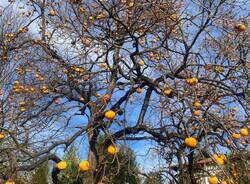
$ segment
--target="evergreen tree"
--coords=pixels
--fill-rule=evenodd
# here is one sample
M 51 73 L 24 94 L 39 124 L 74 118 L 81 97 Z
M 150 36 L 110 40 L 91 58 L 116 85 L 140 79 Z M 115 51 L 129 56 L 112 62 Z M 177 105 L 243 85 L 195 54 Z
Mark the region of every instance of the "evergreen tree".
M 58 177 L 59 181 L 59 183 L 57 184 L 82 184 L 83 182 L 82 183 L 83 178 L 81 174 L 80 176 L 79 170 L 78 163 L 79 165 L 79 160 L 76 155 L 76 150 L 74 146 L 71 146 L 69 150 L 65 155 L 63 159 L 67 162 L 68 166 L 66 170 L 61 172 Z
M 102 176 L 102 182 L 106 184 L 136 184 L 140 183 L 139 177 L 136 171 L 138 170 L 136 162 L 134 153 L 130 148 L 123 146 L 120 149 L 118 154 L 114 156 L 108 154 L 104 148 L 102 141 L 105 139 L 102 136 L 98 141 L 97 152 L 98 150 L 100 161 L 100 165 L 103 166 L 102 171 L 103 171 Z M 85 173 L 79 172 L 79 168 L 78 163 L 79 165 L 80 159 L 76 155 L 76 150 L 72 146 L 63 159 L 67 162 L 68 168 L 60 173 L 58 177 L 59 181 L 59 184 L 84 184 L 84 178 L 88 175 Z
M 36 170 L 31 179 L 31 184 L 48 184 L 48 180 L 49 168 L 49 164 L 50 163 L 46 162 L 43 164 L 37 169 Z
M 104 183 L 111 184 L 138 184 L 140 181 L 139 177 L 137 173 L 138 169 L 136 162 L 134 153 L 130 148 L 126 147 L 122 147 L 117 155 L 117 157 L 113 157 L 109 155 L 105 154 L 106 157 L 108 162 L 106 168 L 104 172 L 105 177 L 104 178 Z

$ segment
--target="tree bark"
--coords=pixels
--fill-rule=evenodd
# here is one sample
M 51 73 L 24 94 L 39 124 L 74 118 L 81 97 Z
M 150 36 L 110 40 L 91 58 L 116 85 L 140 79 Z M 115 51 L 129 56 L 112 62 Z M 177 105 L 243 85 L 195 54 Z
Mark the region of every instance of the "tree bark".
M 87 184 L 95 184 L 99 182 L 97 181 L 96 180 L 96 176 L 95 178 L 96 173 L 96 169 L 97 169 L 99 163 L 99 159 L 98 154 L 96 149 L 96 145 L 97 139 L 99 132 L 97 129 L 95 129 L 92 127 L 89 131 L 88 135 L 89 143 L 90 148 L 89 146 L 88 160 L 90 165 L 90 169 L 84 183 Z
M 194 155 L 192 151 L 188 156 L 188 171 L 190 178 L 191 184 L 197 184 L 194 174 L 196 174 L 194 172 L 193 163 L 194 165 L 193 161 L 193 157 Z

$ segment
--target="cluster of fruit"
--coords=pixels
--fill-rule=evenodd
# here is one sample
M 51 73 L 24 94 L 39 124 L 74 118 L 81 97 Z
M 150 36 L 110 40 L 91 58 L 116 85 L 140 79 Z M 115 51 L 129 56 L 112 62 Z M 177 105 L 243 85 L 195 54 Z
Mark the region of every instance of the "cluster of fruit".
M 88 171 L 90 168 L 90 163 L 86 160 L 84 160 L 80 162 L 79 165 L 79 170 L 82 171 Z M 118 153 L 118 148 L 113 145 L 109 145 L 111 146 L 108 146 L 107 151 L 110 155 L 116 155 L 114 154 Z M 59 170 L 63 170 L 67 169 L 68 165 L 66 161 L 59 161 L 61 162 L 57 163 L 57 167 Z

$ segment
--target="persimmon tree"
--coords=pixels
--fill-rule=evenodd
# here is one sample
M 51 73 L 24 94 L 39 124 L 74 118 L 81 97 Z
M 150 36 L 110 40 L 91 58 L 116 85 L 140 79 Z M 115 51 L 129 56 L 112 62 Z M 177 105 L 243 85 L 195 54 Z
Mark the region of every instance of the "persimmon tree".
M 2 74 L 1 86 L 3 95 L 7 99 L 2 106 L 0 128 L 3 135 L 0 141 L 1 163 L 0 171 L 5 179 L 15 179 L 19 171 L 31 171 L 49 159 L 59 164 L 52 171 L 53 182 L 57 183 L 57 174 L 68 168 L 66 163 L 61 161 L 57 150 L 66 150 L 71 144 L 85 140 L 87 144 L 82 145 L 88 152 L 88 157 L 78 172 L 86 172 L 86 184 L 102 182 L 107 162 L 99 159 L 100 150 L 97 150 L 97 139 L 104 134 L 107 138 L 103 143 L 103 152 L 108 152 L 116 159 L 120 141 L 154 141 L 152 147 L 164 163 L 160 167 L 170 181 L 178 182 L 175 177 L 176 171 L 171 169 L 173 164 L 179 167 L 178 172 L 183 172 L 187 166 L 192 184 L 197 183 L 193 167 L 198 158 L 210 157 L 222 168 L 226 158 L 224 154 L 247 149 L 248 142 L 249 108 L 249 40 L 248 23 L 249 19 L 247 1 L 223 0 L 190 1 L 140 0 L 32 0 L 15 1 L 11 0 L 9 7 L 4 8 L 1 22 L 4 26 L 1 36 L 1 61 L 9 72 Z M 222 178 L 217 177 L 208 172 L 210 183 L 222 182 Z M 20 16 L 14 18 L 13 12 Z M 5 11 L 11 7 L 13 11 Z

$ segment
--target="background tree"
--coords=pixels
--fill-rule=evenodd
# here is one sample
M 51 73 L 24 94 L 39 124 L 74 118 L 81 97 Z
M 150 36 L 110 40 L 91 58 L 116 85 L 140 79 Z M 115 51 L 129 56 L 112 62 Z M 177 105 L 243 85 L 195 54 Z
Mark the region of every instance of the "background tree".
M 143 183 L 144 184 L 164 184 L 164 180 L 160 172 L 152 172 L 150 173 L 149 173 L 147 178 L 146 179 Z
M 60 173 L 59 176 L 59 184 L 82 184 L 84 179 L 82 175 L 80 175 L 79 170 L 78 163 L 79 165 L 79 158 L 77 158 L 75 146 L 71 146 L 68 152 L 64 156 L 63 160 L 67 161 L 68 167 L 69 168 L 65 171 Z
M 224 180 L 228 182 L 229 184 L 232 183 L 237 183 L 242 184 L 247 182 L 250 180 L 249 169 L 249 152 L 241 152 L 243 153 L 239 153 L 230 155 L 225 166 L 225 168 L 223 171 L 227 173 L 225 174 L 221 173 L 221 177 L 224 177 Z
M 100 161 L 102 161 L 103 168 L 104 172 L 100 172 L 103 174 L 101 182 L 109 184 L 124 184 L 128 183 L 132 184 L 136 184 L 140 182 L 140 179 L 137 172 L 138 170 L 137 164 L 135 160 L 135 156 L 132 150 L 124 146 L 120 148 L 120 151 L 116 157 L 110 156 L 107 151 L 103 149 L 103 145 L 104 137 L 101 137 L 98 141 L 97 148 L 99 155 Z M 75 147 L 71 147 L 68 152 L 63 158 L 68 164 L 68 169 L 64 171 L 59 174 L 58 183 L 61 184 L 79 184 L 86 183 L 86 177 L 88 177 L 87 173 L 83 173 L 79 172 L 79 158 L 77 158 L 76 153 Z
M 111 156 L 106 153 L 103 154 L 105 158 L 101 158 L 99 159 L 103 159 L 103 172 L 104 178 L 103 176 L 102 181 L 103 183 L 112 184 L 128 184 L 126 183 L 135 184 L 140 183 L 141 180 L 138 173 L 139 169 L 136 162 L 134 153 L 130 148 L 126 147 L 122 146 L 124 147 L 120 147 L 119 152 L 115 158 Z
M 49 172 L 49 164 L 50 163 L 46 162 L 44 163 L 38 168 L 37 168 L 32 176 L 30 183 L 33 184 L 48 184 Z

